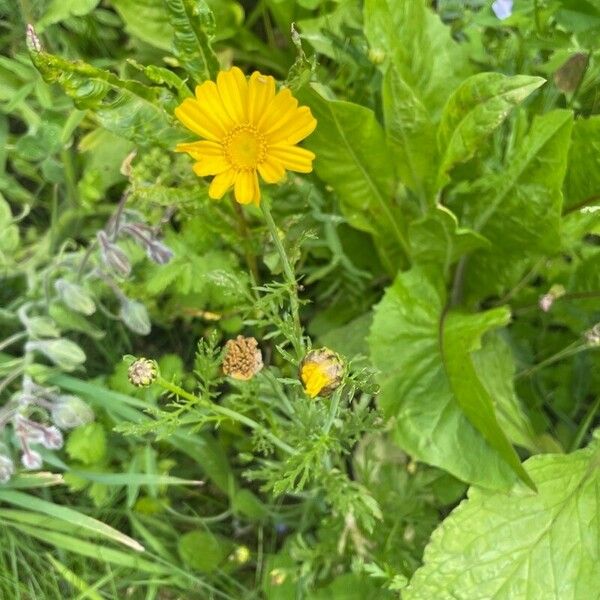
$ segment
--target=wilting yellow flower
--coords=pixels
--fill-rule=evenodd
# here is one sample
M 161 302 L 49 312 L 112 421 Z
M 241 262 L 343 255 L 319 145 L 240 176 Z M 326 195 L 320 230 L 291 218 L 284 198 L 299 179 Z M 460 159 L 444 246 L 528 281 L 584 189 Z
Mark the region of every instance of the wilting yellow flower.
M 286 87 L 275 93 L 275 79 L 255 71 L 248 80 L 239 68 L 235 67 L 218 73 L 217 82 L 207 81 L 196 87 L 195 98 L 187 98 L 175 110 L 175 116 L 189 129 L 205 140 L 179 144 L 176 151 L 186 152 L 195 160 L 194 171 L 200 177 L 215 175 L 209 187 L 209 197 L 219 199 L 233 187 L 237 203 L 259 205 L 260 193 L 257 172 L 266 183 L 276 183 L 283 179 L 286 170 L 304 173 L 312 172 L 313 153 L 295 145 L 315 130 L 316 122 L 308 107 L 298 107 L 298 102 Z
M 343 378 L 345 369 L 344 364 L 339 356 L 334 352 L 327 348 L 318 349 L 310 351 L 303 359 L 300 364 L 299 375 L 306 393 L 309 397 L 314 398 L 320 395 L 327 396 L 333 392 L 341 383 Z

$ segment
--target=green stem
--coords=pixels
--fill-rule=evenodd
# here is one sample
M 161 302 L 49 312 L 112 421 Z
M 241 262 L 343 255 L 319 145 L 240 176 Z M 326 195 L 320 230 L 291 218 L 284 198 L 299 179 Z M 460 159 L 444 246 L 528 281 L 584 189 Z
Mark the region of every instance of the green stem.
M 340 387 L 334 394 L 331 400 L 330 409 L 328 419 L 324 427 L 324 433 L 329 433 L 334 421 L 337 414 L 341 398 L 342 393 L 342 389 Z
M 526 370 L 520 372 L 514 377 L 517 379 L 530 376 L 540 370 L 565 358 L 572 356 L 590 348 L 587 343 L 575 342 L 552 356 Z
M 290 288 L 290 293 L 291 309 L 296 335 L 293 341 L 298 360 L 302 358 L 304 346 L 302 336 L 302 328 L 299 313 L 299 304 L 297 292 L 297 282 L 291 265 L 278 233 L 276 225 L 274 221 L 267 202 L 263 200 L 260 206 L 270 233 L 281 261 L 285 278 Z
M 202 405 L 217 414 L 228 418 L 233 421 L 238 422 L 254 430 L 259 431 L 277 447 L 289 454 L 295 454 L 294 448 L 282 441 L 263 426 L 252 419 L 238 412 L 220 405 L 207 401 L 195 395 L 190 393 L 173 383 L 168 381 L 161 377 L 157 377 L 156 383 L 164 389 L 169 391 L 178 396 L 186 399 L 193 403 Z
M 571 443 L 569 451 L 572 452 L 579 448 L 593 420 L 600 409 L 600 395 L 593 404 L 589 408 L 584 419 L 580 424 Z
M 14 343 L 23 339 L 28 336 L 26 332 L 19 332 L 7 338 L 0 343 L 0 352 L 6 348 Z

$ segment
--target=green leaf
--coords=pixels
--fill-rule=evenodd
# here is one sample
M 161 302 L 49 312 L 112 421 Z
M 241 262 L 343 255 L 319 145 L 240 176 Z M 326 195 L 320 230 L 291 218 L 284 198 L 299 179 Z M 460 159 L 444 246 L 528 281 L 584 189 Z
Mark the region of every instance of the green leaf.
M 596 442 L 592 447 L 567 455 L 542 455 L 531 458 L 524 465 L 538 489 L 537 495 L 518 485 L 508 495 L 472 488 L 467 499 L 435 531 L 424 555 L 424 566 L 417 570 L 403 596 L 404 600 L 471 600 L 475 598 L 493 598 L 499 600 L 531 600 L 555 598 L 562 600 L 587 600 L 595 596 L 600 587 L 598 518 L 600 514 L 600 456 Z
M 178 549 L 182 558 L 190 567 L 203 573 L 209 573 L 215 570 L 223 561 L 231 551 L 232 545 L 228 540 L 216 536 L 207 531 L 199 530 L 186 533 L 179 538 Z
M 342 210 L 349 223 L 356 228 L 369 233 L 373 236 L 383 262 L 389 272 L 395 274 L 406 261 L 408 250 L 400 208 L 395 198 L 395 184 L 394 169 L 389 156 L 383 131 L 372 111 L 365 107 L 347 102 L 327 100 L 314 91 L 302 93 L 303 101 L 310 106 L 318 122 L 318 126 L 305 145 L 316 154 L 315 169 L 318 176 L 334 189 L 339 198 Z
M 488 247 L 489 243 L 484 237 L 469 229 L 459 227 L 457 218 L 450 210 L 441 205 L 437 205 L 429 214 L 412 222 L 409 227 L 409 238 L 411 249 L 411 257 L 414 263 L 443 265 L 444 275 L 448 273 L 449 267 L 466 254 L 476 249 Z
M 169 11 L 171 24 L 174 30 L 174 45 L 177 57 L 193 81 L 200 83 L 208 79 L 215 79 L 219 69 L 218 59 L 212 49 L 211 42 L 215 28 L 215 24 L 213 14 L 204 0 L 164 0 Z
M 169 22 L 166 8 L 162 0 L 112 0 L 112 4 L 125 23 L 127 31 L 132 35 L 149 44 L 165 51 L 170 51 L 172 46 L 173 32 Z
M 14 224 L 13 216 L 9 204 L 0 193 L 0 264 L 8 262 L 13 252 L 18 248 L 20 240 L 18 226 Z
M 428 204 L 433 194 L 435 182 L 435 166 L 438 160 L 437 153 L 436 127 L 427 109 L 415 91 L 402 78 L 392 64 L 385 74 L 383 82 L 382 95 L 383 110 L 386 134 L 390 148 L 394 153 L 394 160 L 397 172 L 402 182 L 416 193 L 423 204 Z
M 391 64 L 404 86 L 412 90 L 412 96 L 418 100 L 436 122 L 442 108 L 450 93 L 467 74 L 469 70 L 467 55 L 457 42 L 453 40 L 449 28 L 442 24 L 438 16 L 430 10 L 425 0 L 366 0 L 364 4 L 364 30 L 371 49 L 383 53 L 386 58 L 382 66 L 386 70 Z
M 447 175 L 455 165 L 471 159 L 485 140 L 506 118 L 512 109 L 518 105 L 545 82 L 544 78 L 521 75 L 508 77 L 499 73 L 479 73 L 468 78 L 453 92 L 444 108 L 438 131 L 438 145 L 443 155 L 438 180 L 441 186 L 447 179 Z
M 516 284 L 514 268 L 518 262 L 547 253 L 553 254 L 560 246 L 560 231 L 562 204 L 562 187 L 566 166 L 572 122 L 572 111 L 557 110 L 535 119 L 527 137 L 521 141 L 520 148 L 502 171 L 477 182 L 473 187 L 468 197 L 463 199 L 463 216 L 461 222 L 485 236 L 492 244 L 491 249 L 480 251 L 470 259 L 466 271 L 465 283 L 470 297 L 480 298 L 493 293 L 501 293 L 507 285 Z M 455 210 L 460 207 L 452 205 Z
M 106 455 L 106 435 L 102 426 L 98 423 L 92 422 L 74 429 L 69 435 L 66 445 L 66 450 L 72 460 L 76 460 L 88 465 L 100 463 Z
M 0 502 L 6 502 L 14 505 L 20 508 L 31 510 L 46 515 L 52 519 L 57 519 L 93 532 L 111 540 L 125 545 L 139 552 L 145 550 L 140 544 L 128 536 L 105 524 L 93 518 L 79 512 L 68 507 L 55 504 L 34 496 L 15 491 L 7 490 L 0 490 Z
M 444 469 L 464 481 L 491 488 L 506 488 L 515 480 L 511 470 L 527 481 L 516 454 L 497 422 L 492 399 L 475 371 L 472 354 L 481 347 L 481 338 L 486 332 L 507 324 L 510 316 L 505 307 L 476 314 L 465 314 L 446 310 L 446 290 L 442 276 L 435 267 L 415 267 L 410 271 L 399 274 L 376 309 L 370 340 L 372 363 L 380 370 L 379 380 L 381 391 L 379 401 L 387 418 L 394 418 L 394 433 L 396 442 L 416 459 Z
M 565 210 L 572 211 L 581 206 L 596 204 L 600 204 L 600 116 L 593 116 L 588 119 L 577 119 L 573 125 L 571 145 L 568 160 L 568 167 L 564 183 Z
M 52 0 L 42 17 L 35 25 L 40 33 L 48 26 L 62 21 L 70 17 L 83 16 L 91 12 L 99 4 L 100 0 Z
M 173 120 L 167 110 L 175 107 L 176 101 L 172 93 L 164 88 L 147 86 L 135 81 L 121 79 L 109 71 L 97 68 L 80 61 L 74 62 L 43 52 L 39 52 L 34 49 L 29 52 L 32 60 L 46 82 L 59 84 L 67 95 L 71 97 L 78 108 L 92 110 L 99 124 L 110 131 L 143 146 L 157 144 L 171 150 L 182 137 L 178 129 L 173 126 Z

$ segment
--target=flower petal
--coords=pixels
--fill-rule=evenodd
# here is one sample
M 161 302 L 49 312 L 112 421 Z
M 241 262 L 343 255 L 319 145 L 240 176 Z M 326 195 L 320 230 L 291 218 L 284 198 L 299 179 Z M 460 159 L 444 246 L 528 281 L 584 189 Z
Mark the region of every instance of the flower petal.
M 176 146 L 176 151 L 188 153 L 193 158 L 196 160 L 200 160 L 204 156 L 223 156 L 223 146 L 218 142 L 202 140 L 200 141 L 189 143 L 181 143 Z
M 282 162 L 285 169 L 297 172 L 307 173 L 312 171 L 312 162 L 315 157 L 314 153 L 302 148 L 296 146 L 280 145 L 269 146 L 268 152 L 268 156 L 277 159 Z
M 257 203 L 260 197 L 260 193 L 258 185 L 258 181 L 256 171 L 252 170 L 253 171 L 241 171 L 236 175 L 234 192 L 236 201 L 241 204 Z
M 270 183 L 276 183 L 282 180 L 285 175 L 285 170 L 283 164 L 278 160 L 272 157 L 267 156 L 267 159 L 258 165 L 258 171 L 265 182 Z
M 275 79 L 271 76 L 265 76 L 256 70 L 251 76 L 248 85 L 248 118 L 251 124 L 257 125 L 264 113 L 268 105 L 275 96 Z
M 231 166 L 230 164 L 223 155 L 219 156 L 203 156 L 199 161 L 194 164 L 193 169 L 196 174 L 201 177 L 212 175 L 216 175 L 228 170 Z
M 224 107 L 228 114 L 235 123 L 239 124 L 247 121 L 247 108 L 248 86 L 246 78 L 242 72 L 238 67 L 233 67 L 228 71 L 220 71 L 217 77 L 217 87 Z
M 221 126 L 202 109 L 196 99 L 190 98 L 186 98 L 174 111 L 176 118 L 186 127 L 198 135 L 213 141 L 217 141 L 223 137 L 225 132 Z
M 195 93 L 199 104 L 205 113 L 214 121 L 218 124 L 223 134 L 230 130 L 235 124 L 235 123 L 229 115 L 224 106 L 216 84 L 212 81 L 206 81 L 200 85 L 196 86 Z
M 285 122 L 281 123 L 278 128 L 268 133 L 269 141 L 274 144 L 280 144 L 293 145 L 298 143 L 312 133 L 316 127 L 317 123 L 308 106 L 302 106 L 294 111 Z
M 267 106 L 262 117 L 258 122 L 257 126 L 265 135 L 269 132 L 275 130 L 291 116 L 297 107 L 298 102 L 292 95 L 288 88 L 283 88 Z
M 221 199 L 225 194 L 234 184 L 236 172 L 232 169 L 230 169 L 215 176 L 209 187 L 208 194 L 211 199 Z

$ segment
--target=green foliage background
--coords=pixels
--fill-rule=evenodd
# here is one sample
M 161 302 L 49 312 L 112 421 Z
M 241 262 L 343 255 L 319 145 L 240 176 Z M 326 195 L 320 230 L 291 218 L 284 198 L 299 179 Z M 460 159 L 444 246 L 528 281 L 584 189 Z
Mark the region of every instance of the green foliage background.
M 537 599 L 588 600 L 599 596 L 600 450 L 596 429 L 600 418 L 600 65 L 598 57 L 599 0 L 514 0 L 511 16 L 500 21 L 487 0 L 48 0 L 0 0 L 0 300 L 1 453 L 16 456 L 11 410 L 27 379 L 86 401 L 96 418 L 71 430 L 61 450 L 43 450 L 43 471 L 21 470 L 0 487 L 0 598 L 52 598 L 427 599 Z M 263 202 L 272 207 L 277 230 L 271 231 L 260 209 L 208 200 L 207 182 L 194 176 L 188 157 L 173 153 L 175 144 L 189 137 L 172 112 L 201 83 L 233 64 L 273 75 L 311 109 L 319 125 L 303 145 L 315 153 L 314 172 L 263 189 Z M 113 281 L 99 276 L 98 238 L 121 213 L 152 230 L 174 254 L 167 265 L 152 261 L 133 240 L 120 241 L 112 261 L 126 261 L 131 270 Z M 348 367 L 341 386 L 329 398 L 308 399 L 296 375 L 303 352 L 323 345 L 339 352 Z M 224 343 L 239 334 L 257 337 L 266 364 L 262 372 L 247 383 L 227 379 L 221 370 Z M 124 354 L 156 359 L 162 378 L 144 390 L 129 384 Z M 54 292 L 61 279 L 77 286 L 67 295 Z M 50 420 L 45 410 L 32 409 L 25 415 Z M 301 330 L 293 317 L 299 301 Z

